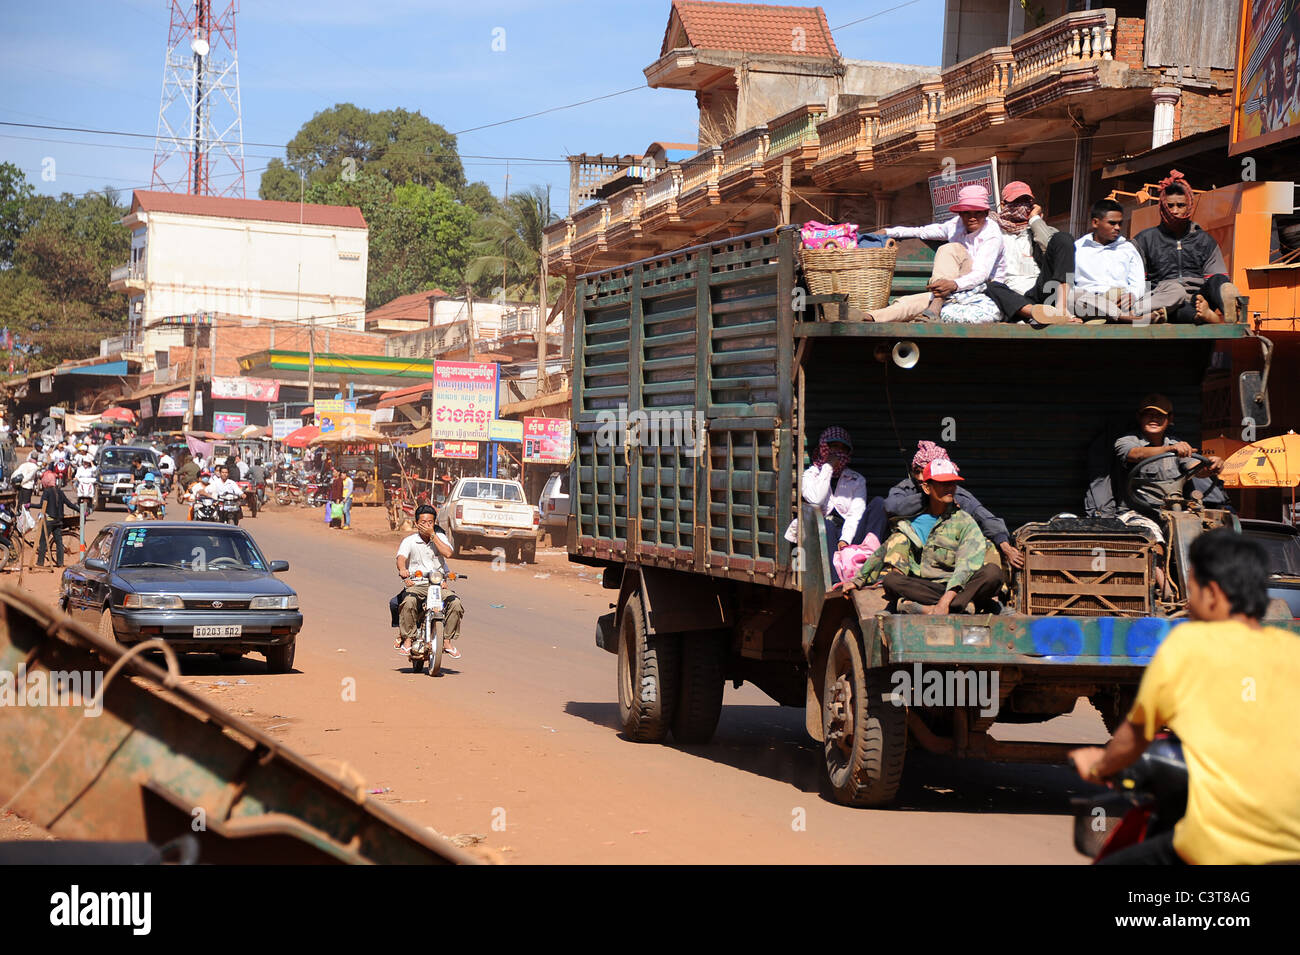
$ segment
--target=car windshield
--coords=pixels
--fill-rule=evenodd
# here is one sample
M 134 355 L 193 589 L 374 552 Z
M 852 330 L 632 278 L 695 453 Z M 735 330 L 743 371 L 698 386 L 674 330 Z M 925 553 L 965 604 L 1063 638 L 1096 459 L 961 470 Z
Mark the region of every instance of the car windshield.
M 117 569 L 166 566 L 198 573 L 228 570 L 266 570 L 266 563 L 249 534 L 237 529 L 187 528 L 165 528 L 133 526 L 126 529 L 120 544 Z
M 517 486 L 500 482 L 483 481 L 468 482 L 462 487 L 459 497 L 464 498 L 471 498 L 491 500 L 522 501 L 522 495 L 520 490 Z
M 1246 533 L 1263 546 L 1268 554 L 1271 573 L 1292 576 L 1300 576 L 1300 536 L 1267 532 Z
M 101 468 L 105 466 L 120 466 L 129 467 L 137 456 L 145 464 L 154 463 L 154 454 L 150 449 L 115 446 L 104 447 L 101 453 L 99 464 Z

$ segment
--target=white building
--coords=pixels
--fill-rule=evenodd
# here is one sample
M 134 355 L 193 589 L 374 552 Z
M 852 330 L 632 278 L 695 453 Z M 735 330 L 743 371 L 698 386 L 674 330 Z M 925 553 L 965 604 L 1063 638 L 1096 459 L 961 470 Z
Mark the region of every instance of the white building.
M 365 328 L 365 301 L 368 259 L 368 228 L 359 208 L 145 191 L 135 191 L 130 213 L 121 222 L 132 230 L 131 262 L 112 271 L 110 288 L 128 295 L 128 351 L 137 352 L 151 366 L 157 353 L 184 342 L 184 329 L 167 326 L 167 319 L 204 312 L 261 321 L 307 322 L 360 330 Z

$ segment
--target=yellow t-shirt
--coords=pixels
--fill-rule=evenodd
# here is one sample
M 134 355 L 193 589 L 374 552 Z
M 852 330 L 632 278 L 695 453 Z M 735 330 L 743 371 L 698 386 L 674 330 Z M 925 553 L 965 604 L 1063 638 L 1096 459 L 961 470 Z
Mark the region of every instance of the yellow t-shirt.
M 1179 736 L 1189 769 L 1189 795 L 1186 815 L 1175 827 L 1174 848 L 1185 861 L 1198 864 L 1253 864 L 1300 860 L 1300 636 L 1272 627 L 1253 628 L 1238 622 L 1195 622 L 1178 625 L 1160 646 L 1144 674 L 1129 720 L 1142 728 L 1148 741 L 1165 725 Z

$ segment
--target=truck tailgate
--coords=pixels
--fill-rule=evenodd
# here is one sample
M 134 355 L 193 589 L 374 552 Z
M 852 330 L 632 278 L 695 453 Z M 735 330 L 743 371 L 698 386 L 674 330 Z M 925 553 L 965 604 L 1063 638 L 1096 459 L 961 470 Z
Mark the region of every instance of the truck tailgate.
M 533 512 L 527 505 L 485 501 L 467 501 L 463 503 L 462 519 L 465 524 L 514 528 L 526 528 L 531 526 L 533 521 Z

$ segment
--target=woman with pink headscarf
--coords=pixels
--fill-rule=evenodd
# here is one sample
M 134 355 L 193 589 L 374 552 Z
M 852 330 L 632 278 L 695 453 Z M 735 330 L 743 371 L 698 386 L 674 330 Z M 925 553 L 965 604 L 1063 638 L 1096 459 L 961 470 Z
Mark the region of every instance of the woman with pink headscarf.
M 921 440 L 911 463 L 911 476 L 892 487 L 884 503 L 888 517 L 913 518 L 920 514 L 925 506 L 925 497 L 920 486 L 921 475 L 927 465 L 937 460 L 950 460 L 947 450 L 931 441 Z M 960 510 L 967 511 L 975 520 L 986 537 L 996 545 L 1012 566 L 1019 568 L 1024 564 L 1023 555 L 1010 542 L 1010 537 L 1006 524 L 984 506 L 962 485 L 958 485 L 955 495 L 955 503 Z
M 848 467 L 852 454 L 852 440 L 846 429 L 832 425 L 821 432 L 815 456 L 803 475 L 803 497 L 806 502 L 820 508 L 824 517 L 832 583 L 840 580 L 835 561 L 836 553 L 849 547 L 866 544 L 871 550 L 879 546 L 887 528 L 885 502 L 879 497 L 868 499 L 866 480 L 860 473 Z M 785 536 L 789 542 L 798 543 L 797 519 L 789 525 Z

